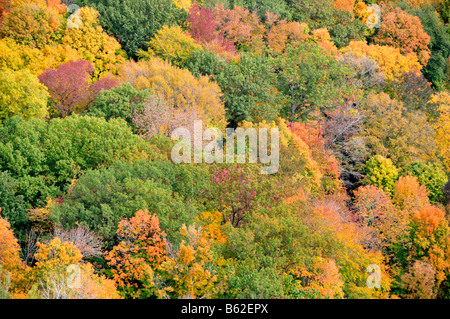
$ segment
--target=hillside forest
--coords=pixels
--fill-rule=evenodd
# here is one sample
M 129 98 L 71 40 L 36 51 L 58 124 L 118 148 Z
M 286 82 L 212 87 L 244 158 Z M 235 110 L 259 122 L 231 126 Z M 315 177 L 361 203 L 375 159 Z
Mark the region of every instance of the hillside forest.
M 437 0 L 99 0 L 0 0 L 0 299 L 177 299 L 181 298 L 238 299 L 450 299 L 450 0 Z M 261 162 L 174 163 L 170 154 L 177 141 L 170 137 L 178 127 L 191 127 L 195 120 L 222 131 L 228 128 L 279 129 L 279 170 L 274 174 L 260 174 Z

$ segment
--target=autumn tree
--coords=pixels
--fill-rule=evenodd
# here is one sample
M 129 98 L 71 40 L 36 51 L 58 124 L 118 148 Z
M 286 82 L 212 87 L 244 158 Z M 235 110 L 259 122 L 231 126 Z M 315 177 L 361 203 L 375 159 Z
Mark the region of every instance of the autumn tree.
M 159 298 L 187 298 L 191 299 L 204 298 L 214 298 L 224 291 L 225 278 L 221 277 L 212 247 L 215 241 L 208 237 L 208 233 L 204 230 L 196 227 L 192 225 L 188 227 L 183 225 L 180 231 L 184 238 L 177 250 L 172 250 L 169 248 L 168 258 L 163 261 L 160 267 L 160 273 L 155 274 L 154 281 L 157 289 L 156 294 Z
M 117 71 L 117 66 L 124 61 L 124 54 L 118 41 L 113 37 L 107 34 L 100 25 L 99 18 L 99 12 L 89 7 L 84 7 L 80 9 L 81 26 L 66 29 L 61 40 L 63 45 L 67 45 L 76 50 L 81 55 L 83 59 L 92 62 L 95 68 L 94 77 L 98 78 L 104 73 L 109 71 L 113 72 Z
M 47 102 L 49 95 L 47 88 L 43 84 L 39 82 L 38 78 L 30 73 L 28 70 L 16 71 L 6 69 L 4 70 L 0 70 L 0 120 L 3 121 L 13 116 L 20 116 L 25 119 L 36 118 L 44 118 L 48 115 Z
M 277 53 L 283 53 L 286 47 L 289 43 L 297 43 L 301 41 L 306 39 L 308 36 L 309 29 L 306 23 L 293 22 L 289 22 L 284 19 L 280 20 L 277 15 L 267 12 L 267 19 L 268 29 L 266 32 L 266 38 L 267 46 L 272 49 Z
M 434 126 L 436 133 L 436 142 L 439 149 L 439 154 L 442 158 L 444 164 L 448 173 L 450 170 L 450 152 L 449 148 L 450 144 L 450 94 L 444 91 L 434 94 L 429 102 L 437 104 L 437 109 L 439 116 Z
M 392 200 L 393 202 L 399 209 L 408 211 L 409 212 L 413 212 L 421 209 L 425 205 L 429 205 L 428 193 L 428 189 L 424 186 L 419 184 L 416 177 L 405 175 L 407 176 L 402 176 L 395 182 L 394 187 L 393 193 L 394 193 Z
M 398 177 L 398 171 L 397 167 L 393 164 L 391 160 L 380 155 L 375 155 L 368 160 L 365 167 L 364 172 L 366 174 L 366 178 L 367 184 L 377 186 L 386 191 L 388 194 L 392 194 L 394 189 L 394 185 Z
M 382 20 L 381 25 L 374 40 L 375 44 L 385 45 L 399 48 L 401 53 L 405 55 L 413 53 L 416 54 L 421 64 L 426 66 L 430 57 L 430 51 L 428 47 L 430 41 L 430 37 L 423 29 L 422 23 L 418 17 L 409 14 L 399 8 L 395 8 L 395 11 L 388 13 Z
M 184 32 L 180 26 L 170 26 L 164 25 L 154 36 L 148 43 L 149 46 L 148 51 L 138 51 L 138 55 L 141 57 L 148 58 L 155 55 L 164 60 L 168 60 L 174 65 L 181 67 L 185 64 L 187 60 L 191 55 L 193 51 L 201 48 L 201 46 L 196 43 L 194 39 Z
M 161 230 L 158 217 L 154 214 L 150 214 L 147 210 L 138 210 L 135 215 L 128 220 L 124 219 L 118 225 L 117 234 L 119 242 L 106 257 L 109 265 L 111 266 L 114 279 L 117 283 L 122 294 L 127 297 L 136 298 L 144 298 L 152 296 L 154 292 L 153 282 L 154 270 L 159 268 L 166 258 L 168 245 L 165 239 L 165 233 Z
M 71 243 L 65 242 L 61 242 L 59 238 L 55 238 L 47 244 L 39 243 L 39 249 L 36 255 L 37 262 L 33 270 L 33 278 L 34 284 L 29 293 L 29 297 L 41 299 L 120 299 L 113 281 L 107 278 L 103 275 L 100 276 L 94 273 L 94 269 L 92 265 L 88 263 L 82 265 L 81 260 L 82 256 L 79 250 Z
M 12 38 L 19 43 L 27 45 L 33 48 L 37 48 L 42 49 L 46 45 L 54 43 L 58 40 L 58 34 L 57 30 L 62 31 L 63 19 L 56 11 L 50 9 L 44 4 L 39 4 L 31 2 L 21 4 L 20 6 L 13 6 L 10 11 L 5 17 L 0 30 L 0 36 Z
M 204 125 L 212 125 L 221 128 L 225 128 L 225 110 L 222 102 L 220 98 L 221 94 L 220 88 L 216 83 L 210 82 L 208 77 L 195 78 L 189 71 L 172 66 L 169 62 L 156 58 L 150 58 L 150 61 L 128 62 L 121 67 L 120 74 L 122 81 L 131 83 L 136 89 L 152 89 L 154 93 L 163 97 L 167 103 L 178 109 L 183 110 L 189 113 L 194 112 L 198 114 L 198 119 L 203 120 Z
M 85 60 L 79 60 L 69 62 L 61 65 L 56 69 L 50 69 L 44 72 L 39 77 L 39 81 L 48 87 L 54 110 L 58 116 L 59 115 L 63 117 L 71 115 L 73 113 L 81 113 L 84 109 L 88 108 L 90 103 L 101 90 L 107 90 L 118 85 L 118 82 L 110 78 L 104 78 L 90 84 L 92 76 L 95 70 L 93 64 Z
M 358 57 L 368 57 L 376 61 L 386 77 L 387 80 L 391 81 L 405 73 L 414 70 L 418 72 L 422 69 L 422 65 L 419 62 L 416 55 L 412 54 L 406 55 L 401 54 L 400 49 L 388 46 L 375 45 L 371 44 L 369 45 L 364 41 L 350 41 L 349 45 L 339 50 L 343 53 L 348 52 Z
M 364 127 L 360 134 L 365 140 L 372 156 L 376 154 L 391 158 L 397 166 L 402 167 L 419 160 L 426 162 L 434 157 L 436 153 L 436 143 L 434 141 L 434 131 L 425 114 L 419 111 L 408 113 L 402 102 L 390 98 L 385 92 L 378 94 L 370 94 L 361 108 L 364 116 Z

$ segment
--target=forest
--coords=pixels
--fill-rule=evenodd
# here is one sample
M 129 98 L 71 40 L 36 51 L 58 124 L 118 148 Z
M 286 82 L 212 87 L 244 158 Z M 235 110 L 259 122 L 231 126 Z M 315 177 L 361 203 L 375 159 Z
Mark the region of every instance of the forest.
M 0 0 L 0 299 L 449 299 L 450 291 L 450 0 Z M 180 127 L 190 128 L 196 119 L 222 132 L 227 128 L 279 129 L 279 170 L 273 174 L 261 174 L 262 162 L 175 163 L 170 156 L 177 141 L 170 137 Z

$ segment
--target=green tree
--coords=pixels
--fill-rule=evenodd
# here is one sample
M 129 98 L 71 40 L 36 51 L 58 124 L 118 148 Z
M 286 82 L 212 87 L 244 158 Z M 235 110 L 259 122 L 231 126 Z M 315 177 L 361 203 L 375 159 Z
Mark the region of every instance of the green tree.
M 100 12 L 100 23 L 106 30 L 117 38 L 125 51 L 131 57 L 136 57 L 137 50 L 146 49 L 146 44 L 154 35 L 165 24 L 169 26 L 176 24 L 182 24 L 185 19 L 186 14 L 184 10 L 176 8 L 175 4 L 170 0 L 98 0 L 75 0 L 77 4 L 91 6 Z
M 394 187 L 395 182 L 398 178 L 399 172 L 396 166 L 392 162 L 391 160 L 380 155 L 375 155 L 368 160 L 365 167 L 364 172 L 366 175 L 366 183 L 372 185 L 378 186 L 387 192 L 387 193 L 392 194 Z

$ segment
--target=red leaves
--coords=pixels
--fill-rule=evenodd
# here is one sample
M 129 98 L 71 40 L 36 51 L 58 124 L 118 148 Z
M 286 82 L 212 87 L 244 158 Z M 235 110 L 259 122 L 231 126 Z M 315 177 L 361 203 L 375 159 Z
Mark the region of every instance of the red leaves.
M 56 70 L 52 69 L 47 70 L 39 76 L 39 80 L 48 87 L 52 99 L 56 110 L 63 117 L 71 115 L 75 111 L 81 111 L 86 108 L 89 104 L 100 91 L 109 89 L 118 85 L 118 82 L 110 78 L 104 78 L 92 84 L 88 84 L 95 70 L 92 63 L 84 60 L 76 60 L 60 65 Z

